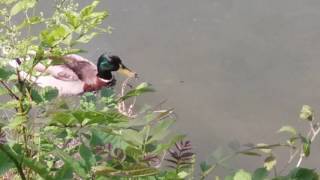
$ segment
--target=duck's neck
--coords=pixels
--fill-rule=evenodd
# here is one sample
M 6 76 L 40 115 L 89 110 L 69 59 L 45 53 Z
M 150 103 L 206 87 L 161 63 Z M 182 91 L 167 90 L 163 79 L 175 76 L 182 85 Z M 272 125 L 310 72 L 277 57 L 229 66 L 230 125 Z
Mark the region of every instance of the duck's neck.
M 104 72 L 98 72 L 97 76 L 100 78 L 104 79 L 105 80 L 112 80 L 113 76 L 112 78 L 112 73 L 110 71 L 106 71 Z

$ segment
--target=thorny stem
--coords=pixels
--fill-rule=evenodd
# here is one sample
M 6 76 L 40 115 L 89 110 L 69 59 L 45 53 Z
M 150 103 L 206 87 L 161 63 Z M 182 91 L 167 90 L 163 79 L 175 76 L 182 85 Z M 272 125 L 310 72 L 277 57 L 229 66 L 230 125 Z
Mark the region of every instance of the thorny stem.
M 18 88 L 21 94 L 21 96 L 19 99 L 19 108 L 18 115 L 22 116 L 22 117 L 27 119 L 27 115 L 30 110 L 30 107 L 27 107 L 27 109 L 24 108 L 24 102 L 27 95 L 27 88 L 25 84 L 26 82 L 21 78 L 19 69 L 17 67 L 16 72 L 17 75 L 19 88 Z M 28 133 L 27 126 L 26 124 L 22 124 L 22 131 L 23 141 L 26 156 L 29 157 L 30 154 L 28 146 L 29 142 L 28 144 L 29 139 L 28 138 Z M 30 174 L 30 170 L 28 169 L 26 169 L 27 176 L 28 178 Z

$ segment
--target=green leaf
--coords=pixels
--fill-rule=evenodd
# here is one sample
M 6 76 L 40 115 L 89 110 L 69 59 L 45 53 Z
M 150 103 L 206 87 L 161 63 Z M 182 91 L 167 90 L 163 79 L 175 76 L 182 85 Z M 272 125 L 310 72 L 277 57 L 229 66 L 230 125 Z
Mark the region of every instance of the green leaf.
M 93 32 L 89 34 L 86 34 L 77 39 L 76 42 L 81 43 L 88 43 L 92 39 L 99 33 L 95 32 Z
M 62 53 L 65 55 L 72 54 L 88 53 L 86 52 L 88 51 L 81 49 L 68 49 Z
M 242 152 L 238 152 L 241 154 L 251 156 L 260 156 L 262 155 L 256 152 L 250 151 L 240 151 Z
M 119 173 L 121 171 L 113 168 L 114 167 L 104 166 L 96 166 L 92 168 L 94 173 L 94 174 L 98 175 L 111 176 L 112 176 Z
M 251 180 L 252 178 L 250 173 L 245 171 L 241 169 L 242 170 L 237 171 L 235 174 L 233 179 L 236 180 Z
M 50 87 L 46 87 L 46 88 L 37 89 L 33 89 L 31 90 L 31 94 L 32 100 L 38 104 L 45 102 L 49 102 L 56 98 L 58 95 L 58 90 Z
M 301 140 L 301 142 L 303 145 L 303 151 L 305 156 L 308 157 L 310 154 L 311 144 L 311 140 L 301 135 L 299 135 Z
M 123 128 L 136 127 L 144 126 L 150 123 L 152 122 L 150 121 L 160 120 L 157 118 L 161 116 L 157 115 L 156 117 L 156 115 L 152 113 L 149 113 L 142 118 L 131 119 L 130 121 L 123 123 L 119 123 L 117 124 L 118 126 Z
M 49 175 L 49 171 L 48 173 L 46 166 L 42 165 L 44 164 L 39 164 L 41 163 L 34 161 L 36 160 L 29 159 L 25 157 L 19 157 L 24 160 L 23 161 L 22 163 L 27 167 L 31 169 L 38 174 L 44 179 L 49 180 L 54 179 Z
M 9 124 L 6 126 L 10 129 L 15 129 L 25 123 L 27 120 L 25 116 L 15 116 L 14 118 L 10 120 Z
M 13 100 L 6 102 L 2 104 L 0 104 L 0 109 L 10 109 L 18 107 L 19 103 L 20 102 L 16 100 Z
M 8 93 L 8 90 L 1 86 L 0 87 L 0 96 L 5 95 L 9 94 Z M 1 110 L 1 106 L 0 108 Z
M 181 171 L 177 174 L 180 179 L 185 179 L 188 175 L 189 177 L 189 173 L 188 173 L 184 171 Z
M 125 152 L 127 156 L 132 158 L 137 161 L 139 161 L 139 158 L 143 157 L 143 153 L 141 149 L 140 148 L 136 148 L 132 146 L 128 146 L 125 150 Z
M 26 10 L 35 6 L 37 2 L 37 0 L 22 0 L 18 1 L 12 8 L 10 13 L 12 17 L 13 16 L 17 14 L 22 11 Z
M 107 125 L 111 123 L 123 122 L 127 122 L 127 119 L 121 114 L 117 112 L 112 112 L 110 111 L 106 113 L 104 113 L 96 111 L 84 111 L 76 110 L 78 111 L 71 112 L 71 113 L 77 121 L 83 125 L 98 124 L 104 125 L 103 124 Z
M 40 163 L 35 160 L 31 159 L 28 158 L 23 155 L 18 154 L 12 150 L 9 146 L 0 144 L 0 151 L 5 152 L 11 156 L 13 158 L 17 160 L 22 160 L 21 164 L 22 163 L 25 166 L 31 169 L 32 170 L 44 179 L 49 180 L 51 180 L 54 179 L 50 176 L 48 171 L 47 170 L 46 166 Z
M 289 125 L 281 127 L 278 131 L 279 133 L 282 132 L 287 132 L 293 135 L 297 135 L 297 133 L 296 129 L 291 126 L 287 126 Z
M 86 146 L 83 144 L 81 144 L 79 148 L 79 151 L 80 155 L 85 162 L 87 170 L 89 171 L 92 166 L 95 165 L 96 161 L 95 157 L 91 150 Z
M 109 15 L 107 11 L 103 11 L 101 12 L 94 12 L 83 18 L 83 20 L 88 22 L 90 28 L 88 29 L 91 29 L 98 25 L 102 23 L 105 18 Z M 101 32 L 108 32 L 108 30 L 101 28 L 97 29 Z
M 57 173 L 56 173 L 55 178 L 56 180 L 60 179 L 58 180 L 69 180 L 73 178 L 73 174 L 72 169 L 69 165 L 64 164 L 61 168 L 60 167 Z
M 163 140 L 169 133 L 168 129 L 173 125 L 175 121 L 173 120 L 163 120 L 159 122 L 158 123 L 155 127 L 151 129 L 151 133 L 149 134 L 152 136 L 148 142 L 148 143 L 152 143 L 150 142 L 156 141 Z
M 20 24 L 16 26 L 17 30 L 19 30 L 29 25 L 33 25 L 38 24 L 44 21 L 42 17 L 36 16 L 32 17 L 29 17 L 31 18 L 25 20 Z
M 79 162 L 80 161 L 78 161 L 69 155 L 65 152 L 57 148 L 57 149 L 54 150 L 54 153 L 64 161 L 64 163 L 71 167 L 72 167 L 73 170 L 76 174 L 85 179 L 87 178 L 87 174 L 88 172 L 83 168 Z
M 301 110 L 300 113 L 300 119 L 305 120 L 312 121 L 314 116 L 314 112 L 312 108 L 310 107 L 312 106 L 307 105 L 303 105 Z
M 42 45 L 46 46 L 51 47 L 57 44 L 58 44 L 64 40 L 69 34 L 70 36 L 71 31 L 66 25 L 60 24 L 61 25 L 57 25 L 49 29 L 47 29 L 41 32 L 40 37 L 40 38 Z
M 67 22 L 75 29 L 79 27 L 81 23 L 80 20 L 79 16 L 76 12 L 70 11 L 66 12 L 65 14 L 67 18 Z
M 9 170 L 15 167 L 14 163 L 11 160 L 3 151 L 0 151 L 0 177 Z
M 124 170 L 117 170 L 111 167 L 105 166 L 97 166 L 93 168 L 93 170 L 96 175 L 109 176 L 118 176 L 134 178 L 135 177 L 145 177 L 155 175 L 159 173 L 159 172 L 157 169 L 143 165 L 137 164 L 132 166 L 122 169 Z
M 115 95 L 115 92 L 110 88 L 102 88 L 104 89 L 100 90 L 100 93 L 101 97 L 108 97 L 106 98 L 111 97 Z
M 152 153 L 156 154 L 161 153 L 164 151 L 165 151 L 171 148 L 175 143 L 180 141 L 184 139 L 185 137 L 185 135 L 175 135 L 177 136 L 173 136 L 170 140 L 169 138 L 168 143 L 163 144 L 159 144 L 157 147 Z
M 292 170 L 291 170 L 288 176 L 291 178 L 289 179 L 298 180 L 318 180 L 319 178 L 318 174 L 313 170 L 304 168 L 296 168 Z
M 124 169 L 121 173 L 125 174 L 125 176 L 134 177 L 142 177 L 154 175 L 158 174 L 160 172 L 155 168 L 154 168 L 144 165 L 136 164 L 132 166 Z
M 268 147 L 270 146 L 268 144 L 260 143 L 256 145 L 256 148 L 260 150 L 261 152 L 269 154 L 267 153 L 271 153 L 272 149 Z
M 72 115 L 77 119 L 78 123 L 82 123 L 83 125 L 87 125 L 91 124 L 98 123 L 108 122 L 104 114 L 99 112 L 91 111 L 82 111 L 78 110 L 73 112 L 72 111 Z
M 120 136 L 107 133 L 103 132 L 99 129 L 92 129 L 91 133 L 92 135 L 90 141 L 90 145 L 92 146 L 101 145 L 105 145 L 110 143 L 115 148 L 125 149 L 128 147 L 128 143 Z
M 266 168 L 259 168 L 255 170 L 252 177 L 252 180 L 266 180 L 268 176 L 269 173 Z
M 136 131 L 131 129 L 125 129 L 127 130 L 123 130 L 121 134 L 124 140 L 126 140 L 128 142 L 138 146 L 142 145 L 144 140 L 144 137 Z
M 123 100 L 121 101 L 128 99 L 128 98 L 138 96 L 144 93 L 149 92 L 154 92 L 154 88 L 153 90 L 148 83 L 142 83 L 136 87 L 132 90 L 128 92 L 128 93 L 120 98 L 120 100 Z
M 303 143 L 303 150 L 305 157 L 308 157 L 310 155 L 311 145 L 311 141 L 310 140 L 308 141 Z
M 32 89 L 30 93 L 31 94 L 31 98 L 35 103 L 39 104 L 45 101 L 44 100 L 43 98 L 37 90 L 33 89 Z
M 51 124 L 53 124 L 57 123 L 62 125 L 67 126 L 73 125 L 76 121 L 76 120 L 72 115 L 70 112 L 58 112 L 54 114 L 53 114 L 51 122 Z
M 7 80 L 11 75 L 15 74 L 14 71 L 6 69 L 5 67 L 0 67 L 0 80 Z
M 8 5 L 12 3 L 18 1 L 16 0 L 0 0 L 0 4 L 3 4 Z
M 83 8 L 80 12 L 80 16 L 83 18 L 84 18 L 90 15 L 99 3 L 101 1 L 96 0 L 94 1 L 89 5 Z
M 200 163 L 200 168 L 202 172 L 205 172 L 213 166 L 208 164 L 206 164 L 208 163 L 204 161 Z
M 225 176 L 224 180 L 234 180 L 233 176 L 229 175 Z
M 264 166 L 269 172 L 272 168 L 273 169 L 277 162 L 275 157 L 272 155 L 271 155 L 267 157 L 266 158 L 264 161 Z

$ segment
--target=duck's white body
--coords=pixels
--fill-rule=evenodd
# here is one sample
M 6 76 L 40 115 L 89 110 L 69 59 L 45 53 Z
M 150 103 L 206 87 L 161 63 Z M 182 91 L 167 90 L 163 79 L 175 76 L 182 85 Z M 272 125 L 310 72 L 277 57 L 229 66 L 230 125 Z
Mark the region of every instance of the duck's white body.
M 37 78 L 35 82 L 38 86 L 43 87 L 51 87 L 55 88 L 59 91 L 59 95 L 61 96 L 78 95 L 84 93 L 84 82 L 80 81 L 81 80 L 71 81 L 66 81 L 60 80 L 52 76 L 41 76 Z

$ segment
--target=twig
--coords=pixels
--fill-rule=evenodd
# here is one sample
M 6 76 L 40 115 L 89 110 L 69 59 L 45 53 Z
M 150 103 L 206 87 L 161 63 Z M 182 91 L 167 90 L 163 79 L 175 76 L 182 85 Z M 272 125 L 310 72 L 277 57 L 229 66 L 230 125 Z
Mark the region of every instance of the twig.
M 317 135 L 318 135 L 320 131 L 320 126 L 319 128 L 318 124 L 316 130 L 314 127 L 314 123 L 313 125 L 311 121 L 310 124 L 310 130 L 308 134 L 308 139 L 310 138 L 310 143 L 312 143 L 315 139 Z M 300 151 L 300 154 L 298 162 L 297 161 L 296 167 L 300 167 L 301 164 L 303 159 L 305 156 L 305 154 L 303 150 L 303 145 L 301 145 L 301 148 L 296 151 Z M 311 136 L 311 138 L 309 137 Z
M 297 155 L 299 151 L 300 150 L 297 150 L 293 153 L 292 153 L 288 161 L 288 164 L 290 164 L 294 159 Z
M 302 149 L 303 148 L 302 144 L 301 147 L 300 152 L 301 150 L 300 154 L 298 162 L 297 161 L 296 167 L 299 167 L 300 166 L 302 161 L 305 156 L 305 155 Z
M 133 118 L 137 116 L 138 115 L 134 114 L 133 109 L 135 105 L 136 101 L 136 96 L 133 100 L 133 102 L 129 105 L 128 109 L 125 103 L 125 101 L 120 101 L 118 104 L 118 111 L 122 114 L 131 118 Z M 126 88 L 128 85 L 129 87 L 128 83 L 131 78 L 126 78 L 128 79 L 124 80 L 121 86 L 121 90 L 120 95 L 121 97 L 125 96 Z
M 6 89 L 9 93 L 10 95 L 11 96 L 17 100 L 19 100 L 19 98 L 11 89 L 3 80 L 0 80 L 0 82 Z
M 163 163 L 165 156 L 166 158 L 167 151 L 165 151 L 162 156 L 160 160 L 160 162 L 158 166 L 156 167 L 158 168 L 162 167 L 162 163 Z
M 318 124 L 317 125 L 317 131 L 316 129 L 312 137 L 311 138 L 311 142 L 314 141 L 314 140 L 319 133 L 320 132 L 320 128 Z
M 135 105 L 136 101 L 137 98 L 135 96 L 132 103 L 129 107 L 128 110 L 128 114 L 129 116 L 133 116 L 133 109 Z
M 314 126 L 312 122 L 309 122 L 310 128 L 310 133 L 312 134 L 316 133 L 315 132 Z M 310 136 L 310 135 L 309 134 L 309 136 Z

